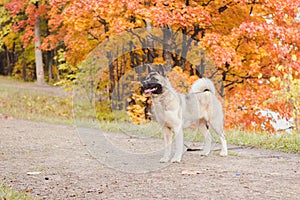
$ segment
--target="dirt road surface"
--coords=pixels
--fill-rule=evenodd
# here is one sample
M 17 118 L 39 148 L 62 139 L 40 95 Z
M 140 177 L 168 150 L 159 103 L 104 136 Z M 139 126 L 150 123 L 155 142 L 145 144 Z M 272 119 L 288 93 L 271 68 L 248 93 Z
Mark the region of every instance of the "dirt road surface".
M 233 148 L 228 157 L 221 157 L 217 154 L 213 153 L 207 157 L 199 157 L 199 152 L 186 152 L 181 163 L 167 165 L 159 164 L 156 155 L 152 156 L 145 155 L 146 159 L 138 156 L 132 161 L 130 157 L 124 158 L 123 154 L 113 153 L 109 150 L 105 151 L 107 144 L 102 144 L 94 135 L 99 132 L 92 129 L 81 130 L 75 127 L 20 120 L 0 116 L 0 181 L 17 190 L 25 190 L 32 196 L 36 196 L 42 199 L 190 199 L 283 199 L 300 199 L 300 155 L 246 148 Z M 132 144 L 143 145 L 143 149 L 156 148 L 163 144 L 160 139 L 139 139 L 120 134 L 111 134 L 111 141 L 123 141 L 123 144 Z M 79 137 L 84 131 L 94 139 L 94 147 L 87 143 L 91 141 Z M 138 169 L 126 167 L 138 162 Z M 93 152 L 92 148 L 101 150 L 102 154 L 97 157 L 97 151 Z M 145 171 L 139 171 L 143 165 Z M 105 158 L 99 157 L 105 154 Z

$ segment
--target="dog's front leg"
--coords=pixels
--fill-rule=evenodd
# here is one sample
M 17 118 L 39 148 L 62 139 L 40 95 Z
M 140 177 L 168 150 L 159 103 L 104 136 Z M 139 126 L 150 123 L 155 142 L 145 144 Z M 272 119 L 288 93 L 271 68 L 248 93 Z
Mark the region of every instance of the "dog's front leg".
M 162 132 L 163 130 L 164 140 L 164 146 L 165 144 L 164 154 L 162 158 L 160 160 L 161 163 L 164 163 L 169 161 L 171 153 L 171 149 L 172 137 L 172 131 L 167 127 L 163 127 L 163 128 Z
M 175 131 L 175 138 L 176 148 L 174 157 L 171 160 L 171 162 L 180 162 L 182 158 L 183 150 L 184 141 L 183 136 L 183 130 L 181 124 L 180 126 L 175 128 L 174 133 Z

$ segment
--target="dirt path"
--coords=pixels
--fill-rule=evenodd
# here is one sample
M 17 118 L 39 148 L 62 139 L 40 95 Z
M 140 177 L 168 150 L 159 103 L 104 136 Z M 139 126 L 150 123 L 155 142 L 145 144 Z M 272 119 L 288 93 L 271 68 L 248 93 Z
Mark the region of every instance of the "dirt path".
M 123 160 L 124 155 L 105 151 L 106 158 L 113 157 L 115 161 L 119 161 L 118 170 L 111 169 L 102 164 L 100 157 L 93 158 L 86 148 L 92 149 L 90 145 L 80 141 L 78 134 L 79 130 L 74 127 L 12 119 L 0 118 L 0 182 L 4 181 L 8 185 L 18 190 L 26 190 L 33 196 L 37 196 L 43 199 L 299 199 L 300 193 L 300 155 L 281 153 L 270 151 L 251 149 L 239 149 L 231 150 L 232 154 L 224 158 L 219 156 L 214 153 L 207 157 L 200 158 L 197 152 L 186 152 L 182 163 L 165 166 L 159 166 L 151 172 L 139 173 L 128 173 L 120 171 L 122 167 L 130 165 Z M 135 140 L 135 144 L 140 145 L 145 142 L 144 148 L 152 148 L 162 144 L 161 140 L 132 138 L 121 134 L 110 135 L 117 141 L 124 141 L 131 145 Z M 147 162 L 143 162 L 145 167 L 150 166 L 156 161 L 155 156 Z M 90 129 L 84 129 L 86 133 L 94 134 L 98 131 Z M 101 141 L 94 145 L 94 149 L 101 148 Z
M 0 76 L 0 86 L 2 87 L 17 88 L 21 90 L 27 90 L 43 92 L 48 93 L 54 95 L 58 95 L 63 96 L 71 94 L 66 92 L 65 92 L 63 88 L 59 87 L 50 86 L 46 84 L 42 86 L 38 86 L 37 84 L 30 82 L 23 82 L 12 79 L 10 79 L 6 77 Z

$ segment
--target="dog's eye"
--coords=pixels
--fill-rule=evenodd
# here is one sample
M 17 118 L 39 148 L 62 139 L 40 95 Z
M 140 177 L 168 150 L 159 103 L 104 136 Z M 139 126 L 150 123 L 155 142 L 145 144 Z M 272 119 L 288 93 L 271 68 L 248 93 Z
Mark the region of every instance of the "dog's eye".
M 152 76 L 151 81 L 156 82 L 158 81 L 158 79 L 154 77 L 153 78 Z

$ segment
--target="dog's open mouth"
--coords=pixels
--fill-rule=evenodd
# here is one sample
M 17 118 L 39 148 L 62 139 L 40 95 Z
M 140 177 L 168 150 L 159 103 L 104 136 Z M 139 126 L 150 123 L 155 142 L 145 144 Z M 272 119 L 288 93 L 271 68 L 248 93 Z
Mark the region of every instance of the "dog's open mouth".
M 159 88 L 156 87 L 154 88 L 149 88 L 144 90 L 144 91 L 146 94 L 150 94 L 157 90 Z
M 145 94 L 160 94 L 162 91 L 162 86 L 160 84 L 154 83 L 150 83 L 152 84 L 147 84 L 143 86 L 143 90 Z

